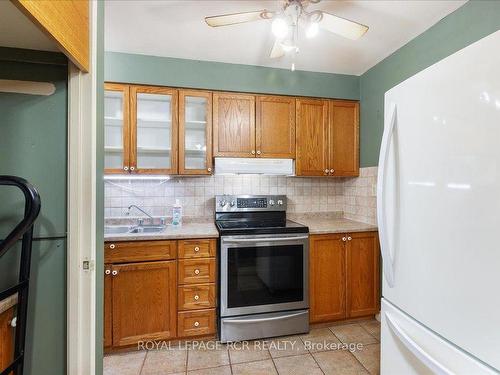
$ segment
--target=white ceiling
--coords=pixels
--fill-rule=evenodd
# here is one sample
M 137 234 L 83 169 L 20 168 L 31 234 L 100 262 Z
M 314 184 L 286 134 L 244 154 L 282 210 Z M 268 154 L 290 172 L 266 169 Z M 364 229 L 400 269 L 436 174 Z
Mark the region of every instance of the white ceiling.
M 53 51 L 58 51 L 56 44 L 51 40 L 31 21 L 9 1 L 0 0 L 0 47 L 6 47 L 21 48 L 38 50 Z
M 208 27 L 204 21 L 205 16 L 264 9 L 275 10 L 279 8 L 280 1 L 159 1 L 118 0 L 105 2 L 105 50 L 112 51 L 202 60 L 265 66 L 290 69 L 290 57 L 273 60 L 268 57 L 273 42 L 270 20 L 216 28 Z M 300 52 L 296 60 L 297 69 L 311 71 L 360 75 L 466 2 L 462 0 L 452 0 L 380 1 L 376 0 L 330 1 L 323 0 L 318 4 L 309 6 L 307 10 L 320 9 L 367 25 L 371 28 L 359 41 L 353 41 L 322 31 L 313 40 L 303 38 L 299 43 Z

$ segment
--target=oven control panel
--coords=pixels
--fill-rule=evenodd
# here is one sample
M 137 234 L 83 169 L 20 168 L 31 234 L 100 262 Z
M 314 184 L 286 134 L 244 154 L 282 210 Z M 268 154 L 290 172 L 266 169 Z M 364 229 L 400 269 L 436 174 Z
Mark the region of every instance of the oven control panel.
M 216 208 L 216 212 L 234 212 L 257 211 L 286 211 L 286 195 L 244 195 L 240 196 L 234 195 L 218 195 L 215 200 Z

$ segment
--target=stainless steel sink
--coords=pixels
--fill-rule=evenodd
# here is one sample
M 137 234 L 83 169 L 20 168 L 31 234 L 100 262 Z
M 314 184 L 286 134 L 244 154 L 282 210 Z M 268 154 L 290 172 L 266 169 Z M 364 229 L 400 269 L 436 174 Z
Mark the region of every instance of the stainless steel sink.
M 166 229 L 166 225 L 143 225 L 139 226 L 105 226 L 104 231 L 105 234 L 123 234 L 152 233 L 160 233 Z
M 137 226 L 130 229 L 129 233 L 159 233 L 165 230 L 167 226 L 163 226 L 161 225 L 157 226 L 151 225 L 152 226 L 147 225 L 145 226 Z
M 104 229 L 104 233 L 107 234 L 122 234 L 130 232 L 131 226 L 105 226 Z

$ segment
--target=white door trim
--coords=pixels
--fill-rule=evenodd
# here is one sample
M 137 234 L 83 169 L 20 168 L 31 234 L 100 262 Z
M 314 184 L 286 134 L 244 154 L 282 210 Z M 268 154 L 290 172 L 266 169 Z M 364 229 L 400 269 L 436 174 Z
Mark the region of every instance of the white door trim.
M 96 277 L 95 270 L 96 248 L 96 128 L 97 88 L 96 66 L 97 58 L 96 50 L 97 35 L 97 2 L 91 1 L 89 18 L 90 34 L 90 73 L 83 73 L 69 61 L 68 94 L 68 216 L 67 277 L 67 375 L 95 375 L 96 331 Z M 88 269 L 84 269 L 84 264 L 88 265 Z

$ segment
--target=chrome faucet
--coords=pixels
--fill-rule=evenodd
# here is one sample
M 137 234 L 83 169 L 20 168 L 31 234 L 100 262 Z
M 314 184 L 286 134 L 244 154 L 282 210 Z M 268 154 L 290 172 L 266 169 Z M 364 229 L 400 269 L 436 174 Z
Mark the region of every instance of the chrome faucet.
M 127 213 L 129 216 L 131 208 L 135 208 L 139 211 L 147 216 L 152 220 L 154 220 L 154 218 L 148 213 L 136 205 L 130 205 L 128 208 L 128 213 Z M 143 219 L 138 219 L 138 225 L 141 226 L 143 225 Z

